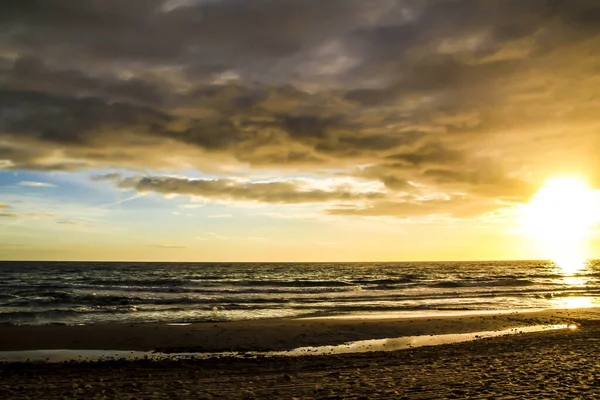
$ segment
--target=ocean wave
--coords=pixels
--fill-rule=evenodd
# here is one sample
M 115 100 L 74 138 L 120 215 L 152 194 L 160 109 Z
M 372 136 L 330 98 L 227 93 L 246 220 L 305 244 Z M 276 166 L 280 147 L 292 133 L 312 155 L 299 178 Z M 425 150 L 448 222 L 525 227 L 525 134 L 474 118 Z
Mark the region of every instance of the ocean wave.
M 510 262 L 489 263 L 326 263 L 304 264 L 282 263 L 273 264 L 249 263 L 202 264 L 184 263 L 22 263 L 0 264 L 0 321 L 31 319 L 33 324 L 57 321 L 81 321 L 88 323 L 107 321 L 146 322 L 155 319 L 183 318 L 209 320 L 262 318 L 266 315 L 282 315 L 283 309 L 290 316 L 311 313 L 341 313 L 400 310 L 443 309 L 480 309 L 517 308 L 522 306 L 551 307 L 555 298 L 565 296 L 579 296 L 600 297 L 600 263 L 591 263 L 588 268 L 573 275 L 582 278 L 582 285 L 566 280 L 560 269 L 551 267 L 547 262 Z
M 490 280 L 468 281 L 445 281 L 433 283 L 429 285 L 429 287 L 444 288 L 476 287 L 500 287 L 504 286 L 509 287 L 516 287 L 529 286 L 536 285 L 536 282 L 526 279 L 500 279 L 498 280 Z
M 506 296 L 518 297 L 555 292 L 577 295 L 593 295 L 600 294 L 600 287 L 572 287 L 559 290 L 553 285 L 533 286 L 525 282 L 520 282 L 520 286 L 511 286 L 492 281 L 482 284 L 469 284 L 451 281 L 446 281 L 419 288 L 415 287 L 400 289 L 383 285 L 357 290 L 353 287 L 345 290 L 318 288 L 307 291 L 289 291 L 285 289 L 281 291 L 260 290 L 236 291 L 219 291 L 207 293 L 165 293 L 147 292 L 134 295 L 128 292 L 100 293 L 49 291 L 39 296 L 13 296 L 0 300 L 0 306 L 7 307 L 87 306 L 166 305 L 179 305 L 226 304 L 231 303 L 258 304 L 302 302 L 308 304 L 328 302 L 332 304 L 341 304 L 351 301 L 371 302 L 381 300 L 403 300 L 425 301 L 431 299 L 456 298 L 475 298 L 495 296 Z
M 88 314 L 110 314 L 136 312 L 138 310 L 132 309 L 49 309 L 51 310 L 31 311 L 18 311 L 0 312 L 0 322 L 5 322 L 9 321 L 27 319 L 25 320 L 36 319 L 49 319 L 58 318 Z
M 254 298 L 232 297 L 173 297 L 159 298 L 161 297 L 147 298 L 130 296 L 108 295 L 87 295 L 71 294 L 66 296 L 54 297 L 18 298 L 0 303 L 2 307 L 29 307 L 70 306 L 87 306 L 91 307 L 106 306 L 128 306 L 151 305 L 191 305 L 214 304 L 223 304 L 244 302 L 255 304 L 280 303 L 287 303 L 292 300 L 282 297 L 258 297 Z M 327 300 L 329 298 L 325 297 L 321 299 Z
M 126 287 L 127 286 L 182 286 L 191 282 L 180 278 L 169 278 L 147 279 L 112 279 L 84 278 L 79 280 L 79 282 L 85 283 L 96 286 L 97 285 L 109 285 Z
M 355 284 L 390 285 L 413 283 L 420 278 L 416 275 L 409 275 L 398 278 L 387 278 L 383 279 L 379 278 L 374 278 L 352 279 L 351 282 Z
M 209 296 L 245 294 L 304 294 L 337 293 L 354 291 L 363 289 L 360 285 L 342 286 L 296 286 L 280 287 L 264 286 L 260 287 L 244 286 L 227 286 L 189 287 L 163 287 L 141 286 L 134 287 L 130 286 L 104 285 L 73 284 L 67 287 L 62 287 L 53 288 L 49 286 L 44 290 L 39 290 L 34 287 L 26 289 L 21 289 L 12 290 L 11 298 L 17 297 L 30 298 L 50 297 L 58 299 L 68 298 L 72 296 L 72 291 L 85 292 L 102 292 L 107 295 L 111 292 L 120 294 L 127 293 L 136 293 L 137 295 L 152 294 L 204 295 Z M 369 290 L 378 288 L 369 286 Z M 4 299 L 0 296 L 0 302 Z M 4 298 L 9 298 L 7 294 Z

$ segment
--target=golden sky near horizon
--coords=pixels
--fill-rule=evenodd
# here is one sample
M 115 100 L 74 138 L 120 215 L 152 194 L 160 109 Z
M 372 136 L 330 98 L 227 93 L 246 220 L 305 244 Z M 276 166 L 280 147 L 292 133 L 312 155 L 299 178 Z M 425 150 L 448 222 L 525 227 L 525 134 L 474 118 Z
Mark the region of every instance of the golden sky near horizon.
M 170 260 L 175 261 L 345 261 L 391 260 L 574 259 L 599 256 L 597 191 L 600 187 L 600 57 L 600 3 L 593 0 L 327 0 L 193 0 L 8 2 L 0 6 L 0 259 Z

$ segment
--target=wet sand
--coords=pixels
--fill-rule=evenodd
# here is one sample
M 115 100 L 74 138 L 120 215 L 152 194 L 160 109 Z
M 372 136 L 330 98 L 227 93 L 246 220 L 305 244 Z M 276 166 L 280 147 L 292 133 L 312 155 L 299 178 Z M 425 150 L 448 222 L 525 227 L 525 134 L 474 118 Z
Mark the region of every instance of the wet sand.
M 521 326 L 547 324 L 562 324 L 583 319 L 600 319 L 600 309 L 580 309 L 550 310 L 536 312 L 525 312 L 477 316 L 451 316 L 432 318 L 332 319 L 289 319 L 210 323 L 199 323 L 187 325 L 147 324 L 118 324 L 75 326 L 59 325 L 37 326 L 0 326 L 0 351 L 50 349 L 134 350 L 143 351 L 186 352 L 257 351 L 269 351 L 288 350 L 298 347 L 332 345 L 353 341 L 423 335 L 432 335 L 499 330 Z
M 0 398 L 159 398 L 280 398 L 284 399 L 335 398 L 397 398 L 418 399 L 441 398 L 600 398 L 600 369 L 596 366 L 600 352 L 600 311 L 593 310 L 561 310 L 527 314 L 512 314 L 494 317 L 468 317 L 413 320 L 293 320 L 271 321 L 266 325 L 279 335 L 296 331 L 291 338 L 281 337 L 273 342 L 275 333 L 268 334 L 263 322 L 263 335 L 252 330 L 261 325 L 254 323 L 216 324 L 223 332 L 221 337 L 233 337 L 237 334 L 256 334 L 253 344 L 262 348 L 271 346 L 296 347 L 317 341 L 322 345 L 353 336 L 353 340 L 400 336 L 411 329 L 428 329 L 427 334 L 498 329 L 510 324 L 516 326 L 545 323 L 579 323 L 579 329 L 514 335 L 454 344 L 395 351 L 327 356 L 246 359 L 232 358 L 186 361 L 152 361 L 45 364 L 5 364 L 0 367 Z M 32 346 L 29 329 L 42 327 L 1 327 L 0 342 L 5 349 Z M 138 341 L 138 349 L 148 349 L 153 342 L 173 347 L 173 335 L 188 338 L 184 331 L 196 325 L 167 327 L 184 329 L 175 333 L 165 330 L 163 340 Z M 81 348 L 90 348 L 88 339 L 100 346 L 99 338 L 79 336 Z M 223 346 L 218 339 L 205 337 L 202 348 Z M 24 340 L 20 345 L 8 344 L 15 336 L 6 335 L 14 328 Z M 71 332 L 62 336 L 63 344 L 73 339 L 74 331 L 66 331 L 64 326 L 56 326 L 64 332 Z M 57 339 L 38 336 L 40 343 L 61 343 Z M 309 340 L 302 335 L 307 329 L 318 337 Z M 113 337 L 104 339 L 110 341 L 124 342 Z M 199 332 L 216 332 L 206 327 Z M 38 333 L 48 334 L 53 332 L 38 329 Z M 184 347 L 192 342 L 184 342 L 180 347 Z

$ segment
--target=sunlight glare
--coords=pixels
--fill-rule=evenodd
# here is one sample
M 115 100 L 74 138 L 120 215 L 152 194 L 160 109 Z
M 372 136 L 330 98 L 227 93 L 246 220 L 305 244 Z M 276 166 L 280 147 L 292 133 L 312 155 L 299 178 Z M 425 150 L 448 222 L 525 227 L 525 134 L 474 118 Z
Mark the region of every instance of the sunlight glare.
M 598 197 L 597 191 L 591 190 L 581 179 L 566 177 L 549 179 L 524 208 L 522 223 L 528 235 L 538 241 L 545 255 L 554 261 L 561 269 L 563 273 L 574 273 L 584 269 L 587 256 L 586 242 L 589 237 L 591 229 L 600 219 Z
M 552 246 L 552 248 L 547 248 L 544 254 L 549 254 L 556 265 L 564 275 L 569 275 L 574 274 L 582 271 L 586 269 L 586 259 L 585 255 L 587 251 L 583 242 L 575 243 L 563 240 L 561 244 L 550 243 L 546 244 L 546 248 Z
M 562 278 L 562 282 L 567 285 L 574 286 L 585 286 L 587 283 L 587 279 L 583 277 L 566 276 Z
M 566 297 L 554 299 L 553 302 L 555 307 L 558 308 L 570 309 L 575 308 L 592 308 L 597 306 L 597 304 L 592 297 L 586 297 L 574 296 L 572 297 Z

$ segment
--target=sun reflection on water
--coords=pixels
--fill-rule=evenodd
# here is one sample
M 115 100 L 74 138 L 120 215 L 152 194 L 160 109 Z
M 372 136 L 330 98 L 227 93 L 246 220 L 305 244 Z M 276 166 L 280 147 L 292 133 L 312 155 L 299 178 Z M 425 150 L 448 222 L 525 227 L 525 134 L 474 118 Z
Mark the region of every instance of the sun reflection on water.
M 569 276 L 583 272 L 587 267 L 587 259 L 581 256 L 575 255 L 571 255 L 573 256 L 557 257 L 554 260 L 555 265 L 557 266 L 561 275 Z
M 573 257 L 575 258 L 564 258 L 554 259 L 553 266 L 557 274 L 561 276 L 561 280 L 564 285 L 579 287 L 583 287 L 589 285 L 590 276 L 586 276 L 592 267 L 592 262 L 583 258 Z M 572 296 L 558 297 L 551 299 L 552 307 L 565 309 L 588 308 L 592 308 L 600 306 L 600 299 L 590 296 Z M 572 288 L 569 290 L 575 290 L 579 293 L 583 294 L 580 288 Z
M 567 285 L 574 286 L 585 286 L 587 283 L 587 278 L 584 276 L 580 276 L 588 269 L 588 260 L 582 257 L 569 257 L 565 258 L 558 258 L 553 261 L 557 274 L 562 276 L 562 282 Z
M 587 279 L 583 277 L 574 277 L 570 276 L 572 277 L 563 277 L 562 279 L 563 283 L 564 283 L 571 286 L 585 286 L 587 282 Z
M 595 298 L 589 297 L 571 296 L 573 297 L 566 297 L 556 298 L 552 300 L 553 304 L 556 308 L 588 308 L 597 307 L 598 304 Z

